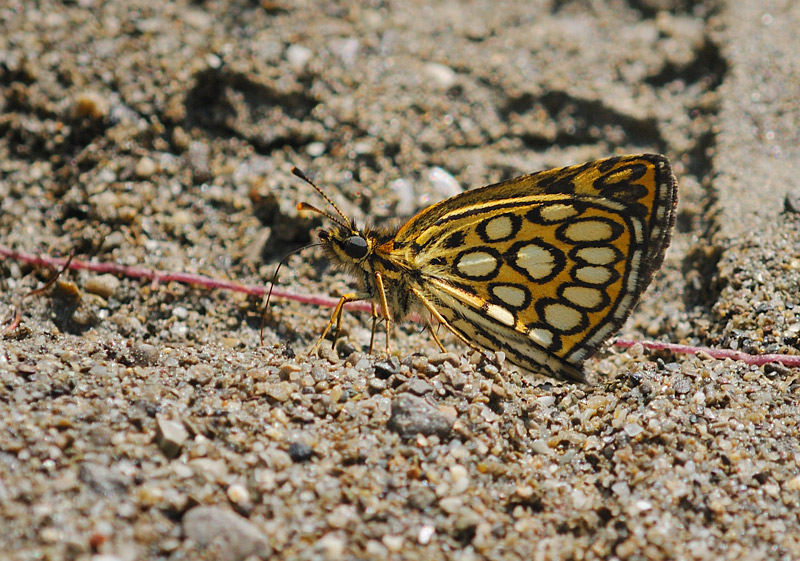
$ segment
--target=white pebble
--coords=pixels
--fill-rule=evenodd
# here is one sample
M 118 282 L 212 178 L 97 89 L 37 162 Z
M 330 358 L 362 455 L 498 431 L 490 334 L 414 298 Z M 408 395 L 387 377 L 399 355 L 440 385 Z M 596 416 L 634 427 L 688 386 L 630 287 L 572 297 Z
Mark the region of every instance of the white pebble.
M 430 525 L 425 525 L 420 528 L 417 536 L 417 540 L 420 545 L 426 545 L 430 543 L 431 539 L 435 533 L 435 527 Z
M 431 62 L 424 65 L 423 70 L 424 75 L 432 81 L 437 86 L 443 89 L 447 89 L 454 85 L 457 78 L 456 72 L 449 67 L 439 63 Z
M 440 167 L 436 166 L 429 170 L 427 178 L 432 186 L 442 198 L 448 198 L 460 194 L 463 190 L 457 180 L 447 171 Z
M 294 71 L 299 72 L 303 71 L 313 55 L 311 49 L 301 45 L 290 45 L 286 51 L 286 56 L 287 60 Z
M 395 210 L 397 215 L 402 216 L 407 216 L 412 214 L 416 210 L 415 197 L 415 190 L 413 184 L 406 179 L 400 178 L 390 183 L 389 186 L 397 196 L 399 201 Z

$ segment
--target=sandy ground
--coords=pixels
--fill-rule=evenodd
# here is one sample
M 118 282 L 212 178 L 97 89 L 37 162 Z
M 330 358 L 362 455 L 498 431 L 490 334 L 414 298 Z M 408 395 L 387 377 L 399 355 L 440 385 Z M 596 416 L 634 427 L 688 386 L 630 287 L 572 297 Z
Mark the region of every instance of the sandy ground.
M 286 252 L 308 243 L 318 222 L 297 215 L 297 201 L 323 204 L 311 188 L 289 174 L 292 164 L 307 170 L 348 215 L 376 223 L 407 215 L 454 192 L 529 172 L 622 153 L 661 152 L 673 159 L 682 199 L 675 238 L 663 267 L 622 333 L 634 337 L 766 353 L 798 354 L 800 343 L 800 138 L 800 38 L 800 9 L 795 1 L 643 2 L 401 2 L 223 1 L 156 3 L 140 1 L 5 2 L 0 5 L 0 244 L 21 251 L 205 275 L 263 285 Z M 344 337 L 318 358 L 304 355 L 328 320 L 329 309 L 277 300 L 259 345 L 259 299 L 236 293 L 73 270 L 45 293 L 22 299 L 53 273 L 9 258 L 0 261 L 0 318 L 7 327 L 14 308 L 22 310 L 21 325 L 0 339 L 0 540 L 6 559 L 146 559 L 800 559 L 800 422 L 798 370 L 775 364 L 760 367 L 697 356 L 607 351 L 586 363 L 595 385 L 562 384 L 496 368 L 448 337 L 443 355 L 413 322 L 394 329 L 393 357 L 368 356 L 369 314 L 346 313 Z M 290 257 L 278 282 L 295 292 L 339 296 L 353 286 L 314 249 Z

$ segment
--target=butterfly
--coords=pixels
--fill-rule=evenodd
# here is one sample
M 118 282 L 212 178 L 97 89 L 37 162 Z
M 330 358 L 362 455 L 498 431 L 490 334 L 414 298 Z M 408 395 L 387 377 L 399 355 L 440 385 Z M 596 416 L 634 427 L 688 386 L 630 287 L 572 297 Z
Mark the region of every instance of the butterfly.
M 361 289 L 342 296 L 314 349 L 335 325 L 338 332 L 345 303 L 363 300 L 372 302 L 372 351 L 379 309 L 386 321 L 386 348 L 388 352 L 390 323 L 415 312 L 424 318 L 435 343 L 445 350 L 432 325 L 441 324 L 468 346 L 479 351 L 503 351 L 507 360 L 525 370 L 564 380 L 586 382 L 582 363 L 622 326 L 662 263 L 676 220 L 677 184 L 668 159 L 663 155 L 643 154 L 607 158 L 574 166 L 541 171 L 462 193 L 423 209 L 397 230 L 357 226 L 311 180 L 295 168 L 293 173 L 313 186 L 336 212 L 336 216 L 303 202 L 297 207 L 328 217 L 334 225 L 317 233 L 329 260 L 355 277 Z

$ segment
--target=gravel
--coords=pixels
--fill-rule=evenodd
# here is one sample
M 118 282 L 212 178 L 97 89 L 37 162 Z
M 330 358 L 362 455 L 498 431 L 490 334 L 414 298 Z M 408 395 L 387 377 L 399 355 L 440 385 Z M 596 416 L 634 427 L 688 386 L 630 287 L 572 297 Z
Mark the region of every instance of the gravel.
M 326 208 L 313 189 L 290 174 L 292 164 L 307 171 L 349 218 L 389 223 L 457 191 L 541 169 L 628 152 L 655 151 L 670 155 L 680 182 L 681 204 L 675 238 L 661 270 L 624 330 L 624 336 L 795 355 L 800 347 L 800 223 L 795 209 L 797 122 L 791 69 L 798 67 L 797 8 L 786 2 L 499 3 L 229 2 L 109 2 L 6 2 L 0 9 L 0 245 L 29 253 L 205 275 L 250 284 L 265 284 L 287 253 L 310 243 L 319 221 L 297 213 L 298 201 Z M 391 329 L 391 356 L 367 355 L 372 325 L 370 313 L 345 312 L 339 339 L 307 354 L 329 319 L 330 309 L 274 299 L 262 324 L 261 301 L 243 294 L 79 270 L 67 271 L 46 291 L 33 294 L 54 272 L 4 257 L 0 262 L 0 537 L 5 555 L 14 560 L 253 559 L 800 559 L 800 417 L 798 369 L 644 351 L 602 353 L 585 365 L 594 383 L 580 386 L 520 374 L 500 356 L 493 365 L 440 330 L 445 354 L 416 323 L 399 323 Z M 287 257 L 277 284 L 298 293 L 337 297 L 353 290 L 352 279 L 330 268 L 317 247 Z M 382 323 L 374 347 L 384 349 Z

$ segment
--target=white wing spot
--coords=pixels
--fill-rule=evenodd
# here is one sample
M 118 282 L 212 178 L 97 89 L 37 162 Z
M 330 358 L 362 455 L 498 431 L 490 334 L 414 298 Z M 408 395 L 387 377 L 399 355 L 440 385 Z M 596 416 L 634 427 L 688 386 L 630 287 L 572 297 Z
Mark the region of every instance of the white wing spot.
M 604 285 L 611 279 L 611 272 L 608 268 L 597 266 L 586 266 L 578 268 L 575 272 L 575 278 L 580 281 L 590 284 Z
M 513 232 L 513 225 L 511 219 L 507 216 L 501 216 L 492 219 L 487 222 L 485 228 L 485 234 L 491 241 L 504 239 L 510 237 Z
M 561 303 L 554 303 L 546 306 L 544 310 L 544 318 L 546 322 L 557 330 L 562 331 L 569 331 L 579 326 L 583 319 L 583 315 L 580 311 Z
M 579 307 L 589 309 L 596 308 L 602 304 L 603 300 L 602 294 L 599 289 L 579 286 L 569 286 L 563 289 L 563 296 L 573 304 Z
M 459 259 L 457 263 L 457 268 L 460 273 L 467 277 L 480 278 L 491 274 L 497 269 L 498 265 L 497 259 L 493 256 L 485 252 L 478 251 L 464 254 Z
M 570 241 L 577 242 L 596 241 L 607 240 L 611 238 L 613 234 L 612 226 L 605 222 L 594 220 L 584 220 L 570 225 L 564 230 L 564 234 Z
M 578 214 L 578 212 L 572 205 L 556 204 L 544 206 L 540 209 L 540 215 L 543 220 L 551 222 L 563 221 Z
M 486 311 L 487 315 L 495 319 L 508 326 L 514 326 L 516 322 L 514 315 L 508 310 L 500 306 L 493 304 L 489 304 Z
M 524 305 L 527 295 L 524 289 L 510 285 L 499 285 L 492 287 L 492 293 L 496 298 L 509 305 L 518 308 Z
M 516 260 L 516 265 L 524 270 L 534 279 L 542 279 L 552 274 L 555 264 L 554 256 L 547 250 L 535 244 L 529 244 L 519 249 Z
M 609 265 L 617 260 L 618 254 L 613 247 L 606 246 L 604 247 L 588 247 L 582 248 L 576 252 L 576 256 L 584 261 L 594 265 Z
M 550 348 L 553 343 L 553 333 L 547 329 L 539 328 L 535 328 L 530 330 L 529 335 L 530 339 L 534 341 L 537 344 L 545 348 Z

